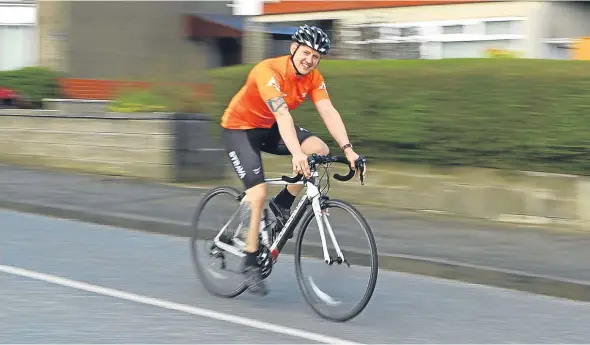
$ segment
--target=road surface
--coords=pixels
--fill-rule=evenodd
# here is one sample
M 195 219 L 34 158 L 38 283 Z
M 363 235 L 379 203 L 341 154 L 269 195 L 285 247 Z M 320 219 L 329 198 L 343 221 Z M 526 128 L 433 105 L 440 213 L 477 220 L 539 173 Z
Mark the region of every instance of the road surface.
M 212 297 L 204 289 L 194 274 L 187 239 L 9 211 L 0 211 L 0 341 L 7 343 L 61 342 L 80 343 L 319 343 L 345 341 L 361 343 L 542 343 L 587 342 L 590 337 L 590 304 L 521 292 L 381 270 L 372 302 L 360 316 L 344 324 L 322 320 L 306 305 L 296 283 L 292 257 L 283 256 L 269 279 L 271 293 L 263 298 L 246 293 L 232 300 Z M 322 263 L 314 260 L 309 266 L 312 271 L 325 269 Z M 359 270 L 350 272 L 351 279 L 364 272 Z

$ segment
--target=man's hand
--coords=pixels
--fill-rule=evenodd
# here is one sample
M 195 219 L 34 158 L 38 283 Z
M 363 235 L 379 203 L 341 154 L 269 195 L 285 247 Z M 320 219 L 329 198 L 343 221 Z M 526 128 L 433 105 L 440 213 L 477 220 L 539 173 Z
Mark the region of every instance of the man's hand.
M 309 178 L 311 174 L 307 158 L 307 156 L 302 152 L 293 155 L 292 161 L 293 167 L 293 172 L 296 174 L 304 174 L 306 178 Z
M 352 148 L 346 148 L 344 152 L 346 157 L 350 164 L 351 169 L 355 170 L 356 171 L 355 163 L 358 158 L 359 160 L 359 156 L 358 154 L 354 152 Z M 363 172 L 363 180 L 366 176 L 367 168 L 366 164 L 365 164 Z

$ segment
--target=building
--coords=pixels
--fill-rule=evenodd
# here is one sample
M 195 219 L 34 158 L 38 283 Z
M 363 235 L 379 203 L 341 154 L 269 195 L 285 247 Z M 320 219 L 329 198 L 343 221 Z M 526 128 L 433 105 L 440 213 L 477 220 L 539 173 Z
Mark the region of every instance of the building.
M 227 7 L 228 1 L 147 1 L 143 2 L 131 1 L 39 1 L 38 6 L 38 21 L 40 40 L 40 63 L 76 78 L 116 79 L 136 80 L 170 78 L 196 81 L 204 69 L 220 65 L 209 55 L 216 50 L 214 39 L 186 36 L 186 13 L 200 12 L 216 14 L 231 14 L 231 8 Z
M 571 50 L 579 39 L 590 35 L 590 3 L 583 1 L 558 1 L 554 2 L 538 1 L 437 0 L 427 1 L 308 1 L 304 2 L 278 0 L 262 2 L 258 15 L 250 20 L 259 23 L 282 23 L 289 26 L 304 22 L 314 22 L 332 33 L 336 55 L 340 58 L 422 58 L 426 59 L 483 57 L 488 49 L 498 49 L 512 51 L 525 58 L 568 59 L 574 55 Z

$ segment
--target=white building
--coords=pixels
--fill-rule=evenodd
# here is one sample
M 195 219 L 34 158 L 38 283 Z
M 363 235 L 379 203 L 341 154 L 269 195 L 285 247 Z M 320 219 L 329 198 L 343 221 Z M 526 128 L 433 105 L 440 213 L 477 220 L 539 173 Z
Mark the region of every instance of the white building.
M 278 22 L 295 24 L 307 22 L 317 23 L 332 31 L 336 45 L 347 47 L 378 43 L 415 42 L 420 53 L 419 58 L 435 59 L 446 58 L 475 58 L 485 56 L 487 49 L 493 48 L 513 51 L 526 58 L 563 59 L 571 58 L 570 43 L 584 36 L 590 36 L 590 2 L 582 1 L 445 1 L 379 1 L 356 2 L 348 3 L 344 1 L 300 2 L 297 7 L 286 1 L 253 0 L 262 2 L 261 11 L 251 20 L 266 23 Z M 345 30 L 360 26 L 371 26 L 380 27 L 377 37 L 360 37 L 355 30 Z
M 33 66 L 37 65 L 38 57 L 38 39 L 36 23 L 37 19 L 37 9 L 35 4 L 30 1 L 0 1 L 0 71 L 5 70 L 13 70 L 28 66 Z

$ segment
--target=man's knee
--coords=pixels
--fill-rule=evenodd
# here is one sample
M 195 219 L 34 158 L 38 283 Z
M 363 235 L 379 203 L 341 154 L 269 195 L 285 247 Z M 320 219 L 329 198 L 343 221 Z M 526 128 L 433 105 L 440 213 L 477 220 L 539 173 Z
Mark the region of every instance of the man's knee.
M 252 207 L 261 207 L 264 203 L 266 196 L 267 189 L 266 188 L 266 184 L 264 183 L 260 183 L 250 188 L 246 191 L 247 196 L 246 198 L 250 203 Z
M 305 153 L 309 155 L 309 154 L 313 154 L 313 153 L 321 155 L 325 155 L 329 154 L 329 149 L 326 143 L 325 143 L 319 138 L 315 136 L 313 136 L 304 140 L 301 145 L 304 152 Z

